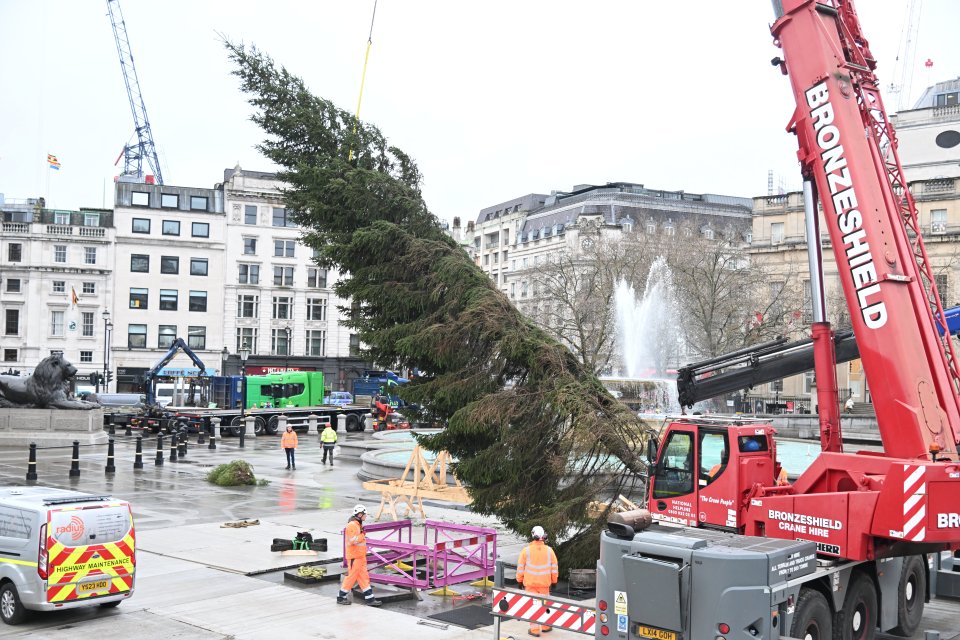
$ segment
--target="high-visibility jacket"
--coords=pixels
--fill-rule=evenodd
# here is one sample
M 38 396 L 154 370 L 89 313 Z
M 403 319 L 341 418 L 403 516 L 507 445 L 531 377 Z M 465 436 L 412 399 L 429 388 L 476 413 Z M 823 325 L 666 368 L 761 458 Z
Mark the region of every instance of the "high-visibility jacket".
M 344 531 L 345 549 L 345 559 L 348 560 L 360 558 L 365 558 L 367 553 L 367 548 L 365 539 L 365 535 L 362 524 L 355 518 L 351 518 Z
M 324 429 L 321 433 L 320 439 L 322 443 L 327 444 L 333 444 L 337 442 L 337 433 L 331 428 L 329 427 Z
M 553 549 L 540 540 L 535 540 L 520 552 L 516 576 L 517 582 L 529 587 L 548 587 L 558 581 L 558 565 L 557 558 Z
M 287 449 L 288 448 L 296 449 L 298 444 L 298 437 L 295 431 L 284 431 L 281 438 L 281 448 Z

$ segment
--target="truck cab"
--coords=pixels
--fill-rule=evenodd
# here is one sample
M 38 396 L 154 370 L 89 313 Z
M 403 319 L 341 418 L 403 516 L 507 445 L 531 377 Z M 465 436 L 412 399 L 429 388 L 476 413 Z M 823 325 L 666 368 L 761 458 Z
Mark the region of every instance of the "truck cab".
M 669 424 L 657 449 L 656 441 L 651 441 L 651 472 L 648 489 L 648 502 L 651 515 L 655 520 L 689 526 L 703 526 L 742 532 L 741 514 L 755 485 L 772 489 L 785 480 L 776 455 L 775 429 L 767 423 L 744 423 L 726 424 L 706 418 L 679 420 Z

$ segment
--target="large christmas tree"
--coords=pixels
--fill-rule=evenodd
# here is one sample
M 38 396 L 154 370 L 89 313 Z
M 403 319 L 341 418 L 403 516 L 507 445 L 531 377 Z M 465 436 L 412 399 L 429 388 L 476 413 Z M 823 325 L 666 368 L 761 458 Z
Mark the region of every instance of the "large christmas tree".
M 449 421 L 445 430 L 422 441 L 430 450 L 447 450 L 456 458 L 455 473 L 469 488 L 475 512 L 497 515 L 508 527 L 525 536 L 536 523 L 562 542 L 557 550 L 564 567 L 591 567 L 598 552 L 596 535 L 601 523 L 587 512 L 589 503 L 628 493 L 645 467 L 640 459 L 642 427 L 629 409 L 612 398 L 597 379 L 562 345 L 527 320 L 445 232 L 427 208 L 420 191 L 421 174 L 409 155 L 390 145 L 378 129 L 308 91 L 302 81 L 255 48 L 226 43 L 238 77 L 255 110 L 252 118 L 268 135 L 258 149 L 282 168 L 278 175 L 288 186 L 283 195 L 294 220 L 304 229 L 304 242 L 317 250 L 319 265 L 338 268 L 343 276 L 335 286 L 338 295 L 353 302 L 350 321 L 374 361 L 426 373 L 402 389 L 404 398 Z

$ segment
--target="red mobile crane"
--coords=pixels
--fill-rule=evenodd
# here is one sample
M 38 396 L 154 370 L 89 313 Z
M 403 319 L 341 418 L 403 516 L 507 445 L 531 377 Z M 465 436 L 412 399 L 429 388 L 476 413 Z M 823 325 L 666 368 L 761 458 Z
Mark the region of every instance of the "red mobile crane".
M 599 613 L 598 638 L 610 634 L 615 623 L 618 637 L 671 639 L 746 637 L 872 638 L 877 628 L 908 636 L 917 629 L 927 594 L 927 555 L 960 546 L 960 494 L 958 366 L 920 231 L 915 204 L 904 179 L 894 131 L 883 107 L 873 59 L 851 0 L 774 0 L 777 17 L 771 31 L 784 56 L 772 61 L 789 78 L 798 105 L 787 129 L 797 136 L 803 177 L 815 321 L 812 327 L 822 453 L 792 485 L 781 480 L 773 426 L 754 421 L 695 418 L 677 420 L 666 426 L 660 443 L 651 440 L 647 510 L 632 517 L 614 517 L 601 540 L 597 596 L 600 613 L 615 601 L 614 619 Z M 843 453 L 835 372 L 835 335 L 825 319 L 817 207 L 818 194 L 852 322 L 855 339 L 873 395 L 884 452 Z M 631 593 L 632 585 L 657 584 L 656 592 Z

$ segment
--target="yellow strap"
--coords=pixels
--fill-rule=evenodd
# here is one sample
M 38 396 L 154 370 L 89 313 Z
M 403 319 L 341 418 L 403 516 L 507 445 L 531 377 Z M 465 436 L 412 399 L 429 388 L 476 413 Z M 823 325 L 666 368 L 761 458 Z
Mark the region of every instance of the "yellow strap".
M 374 5 L 367 45 L 365 53 L 365 58 L 362 72 L 360 88 L 355 116 L 355 120 L 351 134 L 356 134 L 358 124 L 366 73 L 369 57 L 370 50 L 372 46 L 372 34 L 376 10 L 377 0 L 375 0 Z M 351 146 L 348 155 L 348 161 L 352 161 L 353 155 L 353 151 Z

